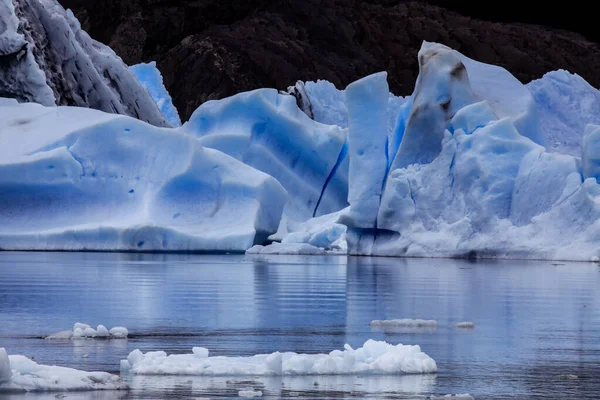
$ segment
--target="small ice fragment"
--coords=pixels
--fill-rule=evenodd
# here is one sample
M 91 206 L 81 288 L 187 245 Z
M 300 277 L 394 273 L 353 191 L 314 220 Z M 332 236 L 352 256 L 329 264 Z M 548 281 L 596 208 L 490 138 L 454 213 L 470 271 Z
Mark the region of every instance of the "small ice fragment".
M 97 337 L 97 333 L 96 330 L 90 327 L 88 328 L 86 328 L 83 332 L 83 336 L 86 337 L 92 338 Z
M 88 354 L 84 354 L 84 355 L 81 357 L 86 359 L 90 357 L 89 356 Z
M 238 394 L 239 397 L 247 398 L 262 397 L 263 394 L 262 391 L 256 391 L 252 388 L 246 388 L 244 389 L 239 391 Z
M 81 329 L 83 331 L 88 328 L 92 328 L 91 327 L 90 325 L 78 322 L 76 322 L 73 327 L 73 331 L 78 330 L 76 329 Z
M 469 329 L 473 329 L 475 326 L 473 322 L 459 322 L 461 323 L 457 323 L 456 326 L 458 328 Z
M 569 374 L 567 375 L 561 375 L 558 377 L 559 379 L 568 380 L 575 380 L 580 378 L 576 375 Z
M 100 337 L 106 337 L 110 334 L 109 333 L 107 329 L 104 325 L 98 325 L 96 330 L 97 332 L 97 336 Z
M 128 336 L 128 332 L 127 328 L 121 327 L 114 327 L 109 331 L 113 338 L 127 338 Z
M 427 327 L 437 327 L 437 321 L 433 320 L 413 319 L 394 319 L 390 320 L 375 320 L 371 321 L 370 326 L 381 327 L 414 327 L 418 328 Z
M 12 371 L 9 358 L 5 349 L 4 348 L 0 348 L 0 383 L 3 382 L 8 381 L 10 380 L 12 375 Z
M 209 355 L 209 350 L 205 348 L 201 347 L 193 347 L 192 351 L 195 356 L 201 358 L 207 358 Z
M 432 395 L 429 399 L 434 400 L 444 400 L 448 399 L 453 400 L 474 400 L 474 397 L 467 393 L 468 394 L 449 394 L 442 396 L 436 396 Z
M 591 259 L 592 262 L 596 263 L 600 262 L 600 257 L 597 256 L 593 256 Z

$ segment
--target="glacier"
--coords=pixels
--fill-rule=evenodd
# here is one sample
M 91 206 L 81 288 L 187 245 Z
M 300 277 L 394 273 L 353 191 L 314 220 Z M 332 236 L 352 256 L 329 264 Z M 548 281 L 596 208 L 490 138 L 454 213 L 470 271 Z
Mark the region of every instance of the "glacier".
M 165 127 L 170 126 L 147 91 L 138 81 L 122 60 L 108 47 L 94 40 L 84 31 L 70 10 L 66 10 L 55 0 L 0 0 L 0 97 L 13 98 L 21 102 L 33 102 L 48 106 L 63 105 L 91 108 L 107 112 L 132 116 L 156 126 Z

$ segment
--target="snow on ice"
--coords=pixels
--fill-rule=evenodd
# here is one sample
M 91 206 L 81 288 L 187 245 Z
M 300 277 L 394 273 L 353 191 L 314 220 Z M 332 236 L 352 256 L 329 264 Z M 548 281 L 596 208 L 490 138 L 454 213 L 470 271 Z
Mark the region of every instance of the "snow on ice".
M 118 376 L 103 372 L 90 372 L 62 367 L 41 365 L 21 355 L 12 355 L 8 356 L 4 348 L 0 348 L 0 393 L 47 391 L 76 391 L 99 390 L 114 390 L 127 389 L 127 385 Z
M 343 351 L 335 350 L 327 354 L 297 354 L 293 352 L 265 354 L 248 357 L 228 357 L 220 356 L 210 357 L 208 351 L 202 348 L 194 348 L 193 354 L 176 354 L 168 355 L 162 351 L 143 353 L 137 349 L 131 352 L 126 360 L 121 361 L 121 371 L 135 375 L 182 375 L 237 376 L 328 375 L 366 374 L 370 375 L 387 374 L 414 374 L 433 373 L 437 371 L 437 366 L 434 360 L 421 351 L 420 347 L 400 344 L 396 345 L 372 340 L 368 340 L 361 348 L 355 349 L 346 344 Z

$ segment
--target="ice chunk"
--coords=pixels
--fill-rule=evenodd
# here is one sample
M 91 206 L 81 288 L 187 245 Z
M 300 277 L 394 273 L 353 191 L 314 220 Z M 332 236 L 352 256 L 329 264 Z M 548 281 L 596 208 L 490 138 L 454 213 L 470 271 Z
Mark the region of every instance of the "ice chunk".
M 10 360 L 6 351 L 5 348 L 0 348 L 0 386 L 4 382 L 10 381 L 12 374 L 11 366 L 10 364 Z
M 599 263 L 600 261 L 600 257 L 598 256 L 592 256 L 591 261 L 595 263 Z
M 420 350 L 420 346 L 397 345 L 369 340 L 362 347 L 355 350 L 346 344 L 344 351 L 335 350 L 328 354 L 273 353 L 248 357 L 212 357 L 200 358 L 192 354 L 175 354 L 167 356 L 165 352 L 150 352 L 143 354 L 137 350 L 131 353 L 127 362 L 121 362 L 126 371 L 136 375 L 199 375 L 220 376 L 319 375 L 380 374 L 411 374 L 432 373 L 437 371 L 437 366 L 434 360 Z
M 96 330 L 98 338 L 99 337 L 107 337 L 109 336 L 109 332 L 105 326 L 103 325 L 98 325 Z
M 12 355 L 8 357 L 12 370 L 12 374 L 8 380 L 0 381 L 0 393 L 29 392 L 70 391 L 111 390 L 116 390 L 127 389 L 127 384 L 117 376 L 104 372 L 90 372 L 62 367 L 41 365 L 21 355 Z M 0 349 L 0 359 L 2 359 L 2 353 L 5 353 L 4 349 Z
M 83 331 L 84 331 L 89 328 L 91 328 L 91 326 L 90 325 L 78 322 L 76 322 L 73 327 L 73 331 L 78 330 L 76 329 L 80 329 Z
M 239 397 L 248 398 L 262 397 L 263 393 L 262 391 L 258 391 L 253 389 L 254 388 L 246 388 L 237 392 Z
M 123 338 L 127 338 L 129 333 L 127 328 L 121 327 L 114 327 L 110 329 L 110 335 L 114 338 L 120 339 Z
M 156 62 L 153 61 L 149 63 L 142 63 L 129 67 L 143 87 L 147 89 L 162 113 L 169 123 L 174 126 L 181 126 L 181 121 L 177 110 L 173 104 L 171 97 L 164 85 L 162 76 L 156 65 Z
M 75 338 L 80 338 L 84 337 L 84 330 L 81 329 L 81 328 L 77 328 L 73 330 L 72 338 L 77 339 Z
M 583 136 L 582 147 L 582 156 L 583 172 L 584 178 L 596 178 L 596 180 L 600 182 L 600 125 L 587 125 Z
M 581 77 L 564 70 L 548 72 L 540 79 L 531 82 L 526 86 L 531 92 L 537 104 L 541 125 L 550 150 L 575 156 L 580 156 L 583 132 L 587 124 L 600 125 L 600 90 L 593 87 Z
M 90 327 L 91 328 L 86 328 L 83 332 L 83 336 L 86 337 L 93 338 L 98 336 L 96 330 Z
M 193 347 L 192 351 L 194 355 L 200 358 L 207 358 L 209 355 L 209 350 L 205 348 L 201 347 Z
M 474 323 L 472 322 L 460 322 L 455 325 L 457 328 L 472 329 L 475 327 Z
M 437 327 L 437 320 L 412 319 L 393 319 L 391 320 L 375 320 L 371 321 L 370 325 L 376 327 Z
M 277 179 L 290 195 L 290 203 L 286 206 L 285 215 L 294 220 L 303 221 L 314 216 L 337 211 L 347 206 L 347 169 L 342 167 L 344 162 L 346 131 L 337 126 L 323 125 L 312 120 L 298 108 L 294 96 L 279 94 L 275 89 L 261 89 L 243 93 L 223 100 L 206 102 L 196 110 L 182 129 L 198 138 L 200 144 L 223 152 Z
M 288 195 L 275 179 L 216 150 L 203 148 L 197 139 L 178 130 L 157 128 L 134 119 L 82 108 L 60 107 L 48 108 L 33 104 L 22 104 L 16 107 L 0 107 L 0 207 L 6 212 L 0 213 L 0 248 L 7 250 L 82 250 L 175 251 L 209 250 L 216 251 L 244 251 L 276 231 Z
M 474 400 L 474 397 L 467 393 L 468 394 L 449 394 L 441 396 L 437 396 L 433 395 L 428 398 L 431 400 Z
M 348 148 L 349 166 L 349 179 L 348 200 L 351 206 L 345 217 L 345 224 L 352 227 L 363 228 L 375 228 L 384 179 L 387 172 L 387 148 L 388 136 L 386 111 L 389 94 L 389 88 L 387 82 L 387 73 L 381 72 L 364 78 L 349 85 L 345 91 L 346 101 L 349 117 Z

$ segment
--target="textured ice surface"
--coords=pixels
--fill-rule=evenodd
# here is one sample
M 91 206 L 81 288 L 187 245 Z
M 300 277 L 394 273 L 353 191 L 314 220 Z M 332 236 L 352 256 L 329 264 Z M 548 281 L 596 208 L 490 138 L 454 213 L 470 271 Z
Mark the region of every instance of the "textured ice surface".
M 549 72 L 540 79 L 528 83 L 527 87 L 535 98 L 538 108 L 541 126 L 545 136 L 549 150 L 568 154 L 577 157 L 581 156 L 581 140 L 586 124 L 593 124 L 600 125 L 600 90 L 593 87 L 578 75 L 562 70 Z
M 196 110 L 182 129 L 186 132 L 197 137 L 202 145 L 219 150 L 277 179 L 289 193 L 290 201 L 284 213 L 291 219 L 303 221 L 311 217 L 337 211 L 347 205 L 347 163 L 345 159 L 346 131 L 337 126 L 323 125 L 312 120 L 298 108 L 294 97 L 279 93 L 273 89 L 261 89 L 239 94 L 223 100 L 206 102 Z
M 197 139 L 178 130 L 158 128 L 132 118 L 86 109 L 67 107 L 45 107 L 35 104 L 0 106 L 0 245 L 1 249 L 38 250 L 159 250 L 184 251 L 197 250 L 244 251 L 276 231 L 287 196 L 285 191 L 275 179 L 219 151 L 202 147 Z
M 0 67 L 0 96 L 14 98 L 21 102 L 34 102 L 48 106 L 61 105 L 88 107 L 111 113 L 128 115 L 158 126 L 169 126 L 149 94 L 139 83 L 120 58 L 108 47 L 90 38 L 70 11 L 65 11 L 56 0 L 0 0 L 0 56 L 2 60 Z
M 387 374 L 410 374 L 433 373 L 437 371 L 437 366 L 434 360 L 420 350 L 420 346 L 397 345 L 369 340 L 361 348 L 353 349 L 347 344 L 343 351 L 335 350 L 327 354 L 316 354 L 276 353 L 243 357 L 210 357 L 207 352 L 188 354 L 175 354 L 169 355 L 161 351 L 143 353 L 137 349 L 131 352 L 127 360 L 122 360 L 121 365 L 122 371 L 140 375 L 188 375 L 233 376 L 326 375 Z
M 156 66 L 156 62 L 152 62 L 148 63 L 141 63 L 128 68 L 133 72 L 140 83 L 147 89 L 162 113 L 169 123 L 174 126 L 181 126 L 181 121 L 177 110 L 173 104 L 171 97 L 164 85 L 162 75 Z
M 117 376 L 103 372 L 88 372 L 62 367 L 41 365 L 21 355 L 15 355 L 7 356 L 4 348 L 0 348 L 0 393 L 48 391 L 74 391 L 127 389 L 127 385 Z

